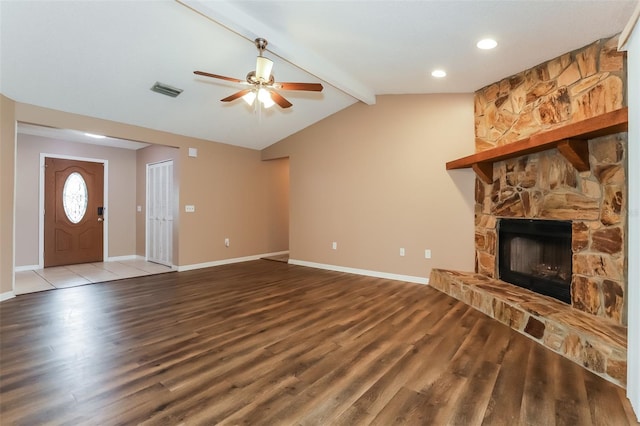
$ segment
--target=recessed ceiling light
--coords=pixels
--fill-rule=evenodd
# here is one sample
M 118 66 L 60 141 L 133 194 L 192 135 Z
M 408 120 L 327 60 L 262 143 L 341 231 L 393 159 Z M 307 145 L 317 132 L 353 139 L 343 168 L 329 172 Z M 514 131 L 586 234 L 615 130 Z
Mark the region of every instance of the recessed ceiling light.
M 481 40 L 477 42 L 477 47 L 484 50 L 489 50 L 495 48 L 497 45 L 497 41 L 493 39 L 489 38 L 487 38 Z
M 85 133 L 85 136 L 92 137 L 90 138 L 103 139 L 107 137 L 103 135 L 94 134 L 90 133 Z
M 437 70 L 432 71 L 431 75 L 434 77 L 438 78 L 442 78 L 446 76 L 447 75 L 445 71 L 440 69 L 435 69 Z

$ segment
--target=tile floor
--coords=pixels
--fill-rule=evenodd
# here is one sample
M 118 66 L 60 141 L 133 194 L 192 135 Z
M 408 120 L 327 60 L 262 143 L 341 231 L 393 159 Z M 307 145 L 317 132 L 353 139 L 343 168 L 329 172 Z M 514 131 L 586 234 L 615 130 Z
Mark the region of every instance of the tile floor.
M 29 271 L 15 272 L 15 286 L 14 293 L 17 295 L 62 288 L 140 276 L 162 273 L 173 271 L 170 267 L 138 259 L 131 260 L 91 263 L 54 267 Z

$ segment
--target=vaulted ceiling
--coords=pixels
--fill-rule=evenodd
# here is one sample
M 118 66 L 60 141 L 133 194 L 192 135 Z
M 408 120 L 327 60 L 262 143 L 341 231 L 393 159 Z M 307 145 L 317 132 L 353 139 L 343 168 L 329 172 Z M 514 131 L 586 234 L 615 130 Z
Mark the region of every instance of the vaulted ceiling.
M 472 92 L 500 79 L 577 48 L 622 31 L 638 1 L 634 0 L 600 1 L 523 1 L 390 1 L 313 1 L 130 0 L 116 1 L 0 1 L 0 92 L 16 101 L 259 150 L 354 103 L 374 104 L 376 95 L 388 94 Z M 243 88 L 237 83 L 195 76 L 194 69 L 241 79 L 255 67 L 256 50 L 253 40 L 261 36 L 269 41 L 265 55 L 274 61 L 273 73 L 277 81 L 315 82 L 324 84 L 322 93 L 281 91 L 294 107 L 284 110 L 276 106 L 258 113 L 239 99 L 225 104 L 219 100 Z M 158 81 L 184 90 L 174 99 L 149 90 Z M 498 47 L 489 51 L 478 50 L 475 43 L 486 36 L 498 40 Z M 447 76 L 438 80 L 429 74 L 436 68 L 445 69 Z

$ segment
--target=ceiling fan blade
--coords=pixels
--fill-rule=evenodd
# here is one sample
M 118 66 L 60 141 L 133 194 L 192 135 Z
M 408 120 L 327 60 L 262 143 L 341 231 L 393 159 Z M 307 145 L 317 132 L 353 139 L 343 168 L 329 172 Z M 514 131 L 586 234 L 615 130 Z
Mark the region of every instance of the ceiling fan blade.
M 250 92 L 251 92 L 251 89 L 246 89 L 235 93 L 225 98 L 221 99 L 222 102 L 229 102 L 239 98 L 245 95 Z
M 209 77 L 220 79 L 237 83 L 241 83 L 245 81 L 236 78 L 228 77 L 209 73 L 201 71 L 194 71 L 194 74 Z
M 322 84 L 316 83 L 307 83 L 285 82 L 277 83 L 273 86 L 281 90 L 290 90 L 311 91 L 315 91 L 319 92 L 323 90 Z
M 288 108 L 292 106 L 292 104 L 281 95 L 275 91 L 271 91 L 271 96 L 272 100 L 276 103 L 282 108 Z

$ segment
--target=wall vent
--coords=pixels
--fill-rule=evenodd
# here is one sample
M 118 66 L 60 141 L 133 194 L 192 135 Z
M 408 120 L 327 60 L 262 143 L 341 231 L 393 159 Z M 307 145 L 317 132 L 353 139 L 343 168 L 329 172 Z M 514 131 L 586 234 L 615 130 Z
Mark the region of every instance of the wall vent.
M 152 91 L 175 98 L 176 97 L 181 93 L 184 91 L 182 90 L 160 82 L 156 82 L 151 88 Z

